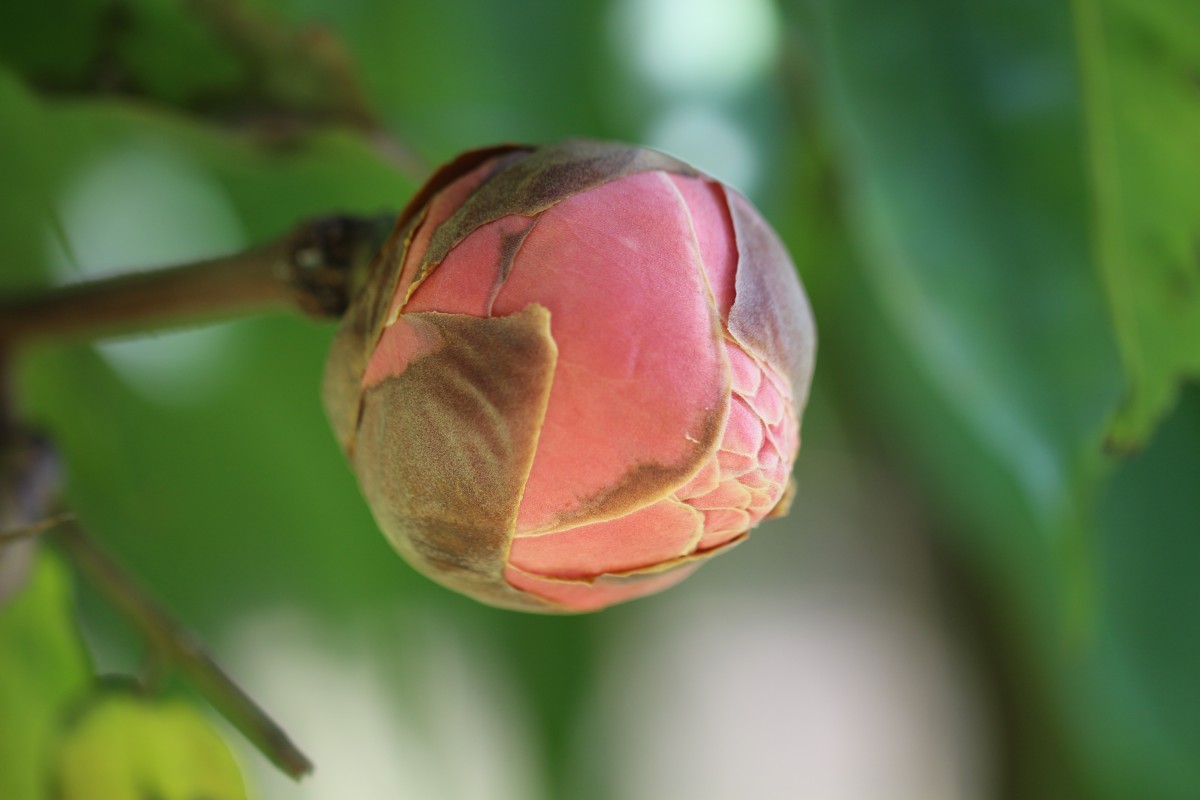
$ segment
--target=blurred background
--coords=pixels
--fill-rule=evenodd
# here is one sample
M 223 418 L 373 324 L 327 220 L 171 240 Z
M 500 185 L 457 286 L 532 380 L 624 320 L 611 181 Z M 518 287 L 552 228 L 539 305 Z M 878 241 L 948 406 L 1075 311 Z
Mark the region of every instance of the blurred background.
M 543 618 L 489 609 L 433 585 L 406 567 L 377 531 L 320 411 L 318 387 L 331 329 L 295 317 L 271 316 L 93 346 L 41 346 L 16 365 L 21 412 L 53 435 L 66 457 L 69 503 L 90 530 L 184 621 L 317 762 L 316 775 L 296 786 L 220 722 L 255 798 L 570 800 L 995 800 L 1200 798 L 1200 387 L 1200 293 L 1200 8 L 1188 0 L 990 0 L 656 0 L 392 2 L 388 0 L 49 0 L 0 6 L 0 291 L 233 252 L 280 233 L 308 214 L 399 209 L 432 166 L 471 146 L 582 135 L 644 143 L 680 156 L 749 194 L 788 242 L 813 303 L 821 339 L 792 512 L 672 591 L 587 617 Z M 85 586 L 54 573 L 46 620 L 67 638 L 49 655 L 0 624 L 0 796 L 33 799 L 64 704 L 91 681 L 74 644 L 72 601 L 96 673 L 137 673 L 143 658 L 136 636 Z

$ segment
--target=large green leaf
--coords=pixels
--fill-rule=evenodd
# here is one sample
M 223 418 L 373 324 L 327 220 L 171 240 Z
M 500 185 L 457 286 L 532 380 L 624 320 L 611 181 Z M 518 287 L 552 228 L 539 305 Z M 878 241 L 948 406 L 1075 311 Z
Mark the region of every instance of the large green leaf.
M 951 549 L 966 554 L 991 641 L 987 655 L 1005 677 L 1006 788 L 1020 798 L 1184 797 L 1197 778 L 1188 762 L 1200 713 L 1184 696 L 1195 653 L 1179 638 L 1198 604 L 1186 578 L 1196 558 L 1194 510 L 1187 478 L 1196 469 L 1183 454 L 1198 451 L 1190 411 L 1171 423 L 1146 459 L 1111 472 L 1100 452 L 1109 417 L 1120 400 L 1123 368 L 1111 325 L 1104 279 L 1092 255 L 1091 181 L 1080 155 L 1087 133 L 1075 57 L 1075 29 L 1068 9 L 1040 2 L 898 4 L 865 0 L 812 0 L 802 20 L 813 43 L 822 104 L 847 202 L 849 237 L 859 248 L 823 321 L 827 355 L 834 349 L 850 364 L 835 367 L 855 402 L 883 426 L 902 466 L 911 467 L 948 523 L 943 533 Z M 1170 127 L 1159 109 L 1144 124 Z
M 50 763 L 52 738 L 67 705 L 85 691 L 90 681 L 90 669 L 72 613 L 69 577 L 57 560 L 48 553 L 40 553 L 22 591 L 0 606 L 0 796 L 8 800 L 41 800 Z
M 1102 579 L 1097 628 L 1085 656 L 1067 667 L 1074 718 L 1080 741 L 1093 749 L 1097 773 L 1111 786 L 1109 796 L 1189 800 L 1200 785 L 1200 695 L 1195 686 L 1200 669 L 1200 638 L 1195 635 L 1196 614 L 1200 607 L 1200 494 L 1196 491 L 1200 465 L 1200 393 L 1194 387 L 1182 394 L 1181 401 L 1138 455 L 1121 464 L 1101 496 L 1097 562 Z
M 118 689 L 101 691 L 97 696 L 88 698 L 64 729 L 56 747 L 51 781 L 59 800 L 144 800 L 151 797 L 163 800 L 246 800 L 247 792 L 238 765 L 225 741 L 196 709 L 182 700 L 154 701 Z
M 822 93 L 834 132 L 850 213 L 868 279 L 885 314 L 918 371 L 911 378 L 928 383 L 1009 484 L 1020 507 L 1001 511 L 1003 518 L 1034 529 L 1010 535 L 1001 523 L 996 534 L 1024 544 L 1048 539 L 1067 549 L 1086 524 L 1089 490 L 1101 468 L 1098 446 L 1103 423 L 1119 391 L 1119 367 L 1100 288 L 1087 251 L 1087 209 L 1082 167 L 1076 156 L 1081 134 L 1068 16 L 1062 9 L 1041 2 L 896 4 L 880 0 L 813 0 L 808 20 L 816 49 Z
M 1127 395 L 1109 430 L 1112 443 L 1122 450 L 1142 443 L 1175 400 L 1178 384 L 1184 377 L 1200 377 L 1200 150 L 1200 92 L 1196 83 L 1200 68 L 1200 6 L 1190 0 L 1074 0 L 1074 9 L 1085 92 L 1095 213 L 1095 244 L 1128 378 Z

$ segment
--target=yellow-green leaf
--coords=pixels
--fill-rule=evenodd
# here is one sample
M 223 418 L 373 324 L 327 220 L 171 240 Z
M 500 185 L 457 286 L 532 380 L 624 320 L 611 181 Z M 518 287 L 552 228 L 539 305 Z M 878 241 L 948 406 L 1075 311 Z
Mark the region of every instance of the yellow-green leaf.
M 247 793 L 238 765 L 225 741 L 196 709 L 182 700 L 155 701 L 120 691 L 108 691 L 91 701 L 64 733 L 56 753 L 54 781 L 56 796 L 62 800 L 195 800 L 245 800 Z
M 1175 402 L 1181 379 L 1200 376 L 1200 169 L 1200 8 L 1193 0 L 1075 0 L 1074 11 L 1086 104 L 1095 213 L 1095 247 L 1108 294 L 1128 382 L 1126 397 L 1110 426 L 1109 441 L 1122 450 L 1141 444 Z
M 7 800 L 41 800 L 44 775 L 48 762 L 50 741 L 63 707 L 87 688 L 91 671 L 72 615 L 69 579 L 60 563 L 51 554 L 43 552 L 38 557 L 21 591 L 0 605 L 0 798 Z

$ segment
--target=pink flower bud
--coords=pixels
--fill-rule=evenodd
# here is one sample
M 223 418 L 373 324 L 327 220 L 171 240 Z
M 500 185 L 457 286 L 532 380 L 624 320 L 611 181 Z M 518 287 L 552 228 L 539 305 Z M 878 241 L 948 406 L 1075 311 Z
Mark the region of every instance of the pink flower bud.
M 413 566 L 433 579 L 492 605 L 536 611 L 588 611 L 663 589 L 738 542 L 763 518 L 784 514 L 790 499 L 790 471 L 799 446 L 799 411 L 805 402 L 813 365 L 815 334 L 811 313 L 791 261 L 775 234 L 744 197 L 672 158 L 645 149 L 574 139 L 540 148 L 502 147 L 465 154 L 439 171 L 410 204 L 339 329 L 327 367 L 326 410 L 376 518 L 393 545 Z

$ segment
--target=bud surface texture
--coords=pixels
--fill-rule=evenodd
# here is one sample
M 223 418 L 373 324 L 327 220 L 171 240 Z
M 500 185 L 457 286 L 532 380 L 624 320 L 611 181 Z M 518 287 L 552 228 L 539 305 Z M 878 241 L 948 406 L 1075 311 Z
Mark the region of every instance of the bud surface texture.
M 686 577 L 706 559 L 741 541 L 760 520 L 787 512 L 791 471 L 799 445 L 799 412 L 807 397 L 816 344 L 811 312 L 790 259 L 773 231 L 741 195 L 680 162 L 650 150 L 583 139 L 539 148 L 505 147 L 465 154 L 438 172 L 407 208 L 336 335 L 324 383 L 327 412 L 376 518 L 393 545 L 417 570 L 446 585 L 497 606 L 549 612 L 588 611 L 663 589 Z

